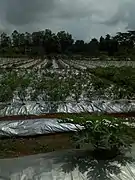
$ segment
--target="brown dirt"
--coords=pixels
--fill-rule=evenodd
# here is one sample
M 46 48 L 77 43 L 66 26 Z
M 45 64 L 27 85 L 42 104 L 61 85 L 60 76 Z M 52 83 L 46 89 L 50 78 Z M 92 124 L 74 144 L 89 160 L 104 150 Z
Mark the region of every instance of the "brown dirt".
M 69 114 L 65 113 L 57 113 L 55 114 L 49 114 L 33 115 L 20 115 L 8 116 L 0 117 L 0 121 L 15 120 L 21 120 L 32 119 L 36 119 L 51 118 L 59 118 L 66 117 L 64 116 Z M 101 115 L 104 115 L 116 117 L 120 117 L 124 118 L 131 117 L 135 117 L 135 112 L 130 112 L 126 113 L 106 113 Z M 92 113 L 72 113 L 69 115 L 80 115 L 78 116 L 83 115 L 95 115 Z
M 5 158 L 18 157 L 23 156 L 36 154 L 43 153 L 51 152 L 60 150 L 64 149 L 68 149 L 73 148 L 73 144 L 71 142 L 69 133 L 58 133 L 60 134 L 55 134 L 40 136 L 35 137 L 19 138 L 11 138 L 1 139 L 0 142 L 0 158 Z

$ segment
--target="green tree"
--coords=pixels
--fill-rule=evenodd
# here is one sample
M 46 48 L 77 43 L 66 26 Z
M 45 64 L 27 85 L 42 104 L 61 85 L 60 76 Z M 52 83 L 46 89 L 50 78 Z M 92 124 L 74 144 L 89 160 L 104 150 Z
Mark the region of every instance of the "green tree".
M 30 33 L 26 32 L 25 33 L 25 54 L 30 55 L 32 50 L 32 35 Z
M 7 55 L 8 53 L 8 51 L 11 46 L 11 40 L 9 36 L 5 33 L 3 32 L 0 36 L 0 54 Z
M 95 38 L 94 38 L 90 41 L 89 46 L 89 50 L 91 55 L 93 56 L 94 54 L 94 56 L 98 54 L 99 44 L 98 40 Z
M 60 48 L 62 53 L 67 52 L 65 51 L 69 49 L 68 48 L 72 46 L 74 41 L 71 34 L 65 32 L 65 31 L 61 31 L 57 33 L 57 36 L 60 43 Z

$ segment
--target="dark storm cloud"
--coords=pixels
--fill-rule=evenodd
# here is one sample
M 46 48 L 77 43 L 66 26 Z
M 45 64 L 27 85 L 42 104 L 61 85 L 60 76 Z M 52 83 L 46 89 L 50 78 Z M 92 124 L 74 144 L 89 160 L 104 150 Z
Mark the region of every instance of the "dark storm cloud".
M 107 25 L 109 25 L 113 26 L 121 22 L 126 24 L 126 28 L 129 29 L 135 29 L 135 3 L 134 1 L 130 1 L 130 2 L 121 3 L 116 14 L 109 19 L 103 22 Z
M 129 0 L 113 0 L 115 1 L 109 0 L 93 0 L 58 0 L 0 0 L 0 31 L 10 32 L 16 29 L 22 32 L 27 31 L 31 32 L 34 31 L 49 28 L 53 31 L 65 30 L 68 31 L 78 38 L 89 39 L 91 35 L 96 36 L 117 31 L 121 26 L 123 30 L 123 25 L 118 27 L 115 26 L 120 22 L 124 22 L 122 23 L 128 22 L 129 27 L 134 26 L 134 22 L 124 14 L 127 8 L 124 2 Z M 116 10 L 120 3 L 121 7 L 117 13 Z M 133 7 L 128 7 L 129 10 Z M 129 12 L 131 17 L 133 15 Z M 132 13 L 134 14 L 133 8 Z M 128 5 L 129 6 L 130 2 Z
M 93 11 L 91 7 L 91 10 L 90 10 L 87 5 L 90 4 L 89 0 L 82 4 L 82 0 L 77 0 L 77 1 L 73 3 L 73 1 L 69 0 L 43 0 L 0 0 L 1 7 L 4 3 L 5 5 L 5 9 L 4 7 L 5 15 L 5 19 L 7 22 L 7 23 L 18 26 L 29 24 L 40 21 L 45 21 L 43 22 L 53 19 L 51 18 L 64 19 L 69 19 L 81 17 L 85 17 L 91 15 Z
M 54 4 L 53 0 L 7 0 L 6 13 L 5 17 L 6 21 L 10 24 L 17 25 L 23 25 L 35 22 L 40 20 L 40 13 L 44 12 L 46 14 L 53 9 Z
M 73 2 L 73 0 L 5 0 L 6 5 L 5 12 L 6 10 L 5 16 L 5 20 L 10 24 L 19 26 L 21 25 L 30 24 L 34 22 L 43 21 L 45 22 L 49 20 L 56 19 L 64 19 L 66 20 L 83 18 L 91 16 L 94 13 L 100 14 L 100 11 L 93 8 L 93 4 L 92 4 L 91 0 L 86 0 L 85 2 L 82 0 L 77 0 Z M 4 0 L 0 0 L 1 2 L 3 1 L 4 3 Z

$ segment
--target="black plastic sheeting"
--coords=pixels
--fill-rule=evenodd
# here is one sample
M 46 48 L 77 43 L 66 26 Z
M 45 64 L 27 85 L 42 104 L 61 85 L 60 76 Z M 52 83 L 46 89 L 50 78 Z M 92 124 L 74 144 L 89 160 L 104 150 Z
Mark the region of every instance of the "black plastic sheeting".
M 97 160 L 92 158 L 90 151 L 80 150 L 71 150 L 69 151 L 55 152 L 47 154 L 43 154 L 25 157 L 12 159 L 6 159 L 0 160 L 0 180 L 7 180 L 9 179 L 14 180 L 134 180 L 135 178 L 135 158 L 134 160 L 135 155 L 134 153 L 123 156 L 119 156 L 112 160 Z

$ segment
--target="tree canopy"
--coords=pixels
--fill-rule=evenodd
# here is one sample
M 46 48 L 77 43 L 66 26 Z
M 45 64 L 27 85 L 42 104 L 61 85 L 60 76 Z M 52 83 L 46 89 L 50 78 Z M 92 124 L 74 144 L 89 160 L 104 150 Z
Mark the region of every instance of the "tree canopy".
M 135 31 L 129 31 L 125 33 L 119 32 L 114 36 L 113 37 L 108 34 L 104 37 L 101 36 L 99 40 L 95 38 L 92 39 L 88 42 L 87 43 L 82 40 L 74 40 L 72 35 L 70 33 L 63 31 L 57 32 L 59 33 L 53 33 L 50 29 L 45 29 L 47 30 L 30 33 L 29 32 L 21 33 L 16 30 L 13 31 L 11 35 L 7 35 L 5 32 L 1 33 L 0 38 L 0 56 L 16 56 L 14 55 L 23 56 L 43 56 L 49 54 L 77 54 L 93 56 L 98 56 L 102 54 L 104 54 L 110 56 L 121 56 L 132 55 L 134 54 L 135 42 Z

